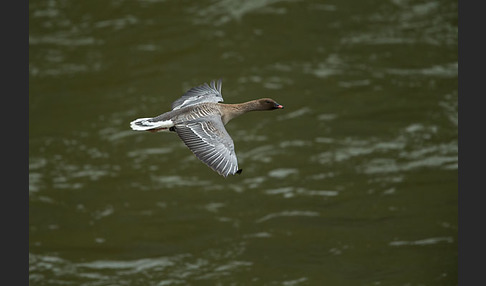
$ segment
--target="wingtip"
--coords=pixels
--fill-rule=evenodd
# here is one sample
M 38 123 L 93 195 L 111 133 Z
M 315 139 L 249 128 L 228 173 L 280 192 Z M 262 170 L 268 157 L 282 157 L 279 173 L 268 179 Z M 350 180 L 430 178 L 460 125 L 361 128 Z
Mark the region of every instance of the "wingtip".
M 243 170 L 241 169 L 239 169 L 232 174 L 233 175 L 239 175 L 241 174 Z M 225 174 L 223 173 L 221 173 L 219 174 L 226 178 L 232 173 L 230 172 L 229 172 Z
M 221 95 L 222 93 L 222 80 L 220 77 L 217 81 L 216 85 L 216 89 Z
M 239 175 L 241 174 L 243 170 L 241 169 L 239 169 L 233 173 L 229 172 L 227 173 L 223 173 L 217 172 L 221 175 L 226 178 L 230 175 L 232 174 L 233 175 Z
M 210 87 L 214 89 L 215 90 L 216 90 L 220 93 L 221 93 L 222 85 L 222 79 L 220 78 L 217 80 L 212 80 L 210 83 Z

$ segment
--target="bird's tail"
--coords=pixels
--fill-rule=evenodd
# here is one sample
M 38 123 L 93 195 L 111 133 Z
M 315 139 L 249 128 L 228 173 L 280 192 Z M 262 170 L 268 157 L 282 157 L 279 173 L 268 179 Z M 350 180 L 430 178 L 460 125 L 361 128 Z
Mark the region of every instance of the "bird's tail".
M 130 125 L 131 129 L 138 131 L 154 131 L 167 130 L 171 127 L 175 125 L 174 124 L 172 120 L 167 120 L 155 121 L 151 120 L 154 118 L 140 118 L 131 122 Z

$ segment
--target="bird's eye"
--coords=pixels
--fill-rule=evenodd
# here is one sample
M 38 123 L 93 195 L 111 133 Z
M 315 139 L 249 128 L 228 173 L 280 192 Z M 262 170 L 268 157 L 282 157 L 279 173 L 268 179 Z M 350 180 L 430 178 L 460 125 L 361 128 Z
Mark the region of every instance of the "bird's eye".
M 271 103 L 271 101 L 267 100 L 266 99 L 266 103 Z

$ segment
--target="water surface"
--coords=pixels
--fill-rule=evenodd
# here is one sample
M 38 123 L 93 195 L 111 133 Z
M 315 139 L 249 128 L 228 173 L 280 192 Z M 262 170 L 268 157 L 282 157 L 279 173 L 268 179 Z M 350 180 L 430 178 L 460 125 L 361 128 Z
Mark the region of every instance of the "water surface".
M 31 285 L 457 285 L 457 172 L 458 165 L 457 66 L 457 3 L 452 1 L 235 1 L 30 1 L 29 5 L 29 279 Z M 242 175 L 223 178 L 196 159 L 175 134 L 155 134 L 130 131 L 129 122 L 135 118 L 153 116 L 169 110 L 170 104 L 190 87 L 222 77 L 225 103 L 235 103 L 268 96 L 285 106 L 284 110 L 254 113 L 233 120 L 226 127 L 233 138 Z

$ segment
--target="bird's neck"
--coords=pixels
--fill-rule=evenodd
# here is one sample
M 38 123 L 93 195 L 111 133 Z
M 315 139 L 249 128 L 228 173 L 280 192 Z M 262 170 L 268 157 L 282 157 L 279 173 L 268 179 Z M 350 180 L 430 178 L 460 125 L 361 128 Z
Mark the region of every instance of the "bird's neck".
M 229 121 L 250 111 L 259 110 L 255 108 L 257 107 L 256 101 L 252 100 L 247 102 L 236 104 L 225 104 L 219 103 L 220 107 L 224 110 L 222 117 L 223 123 L 226 125 Z

